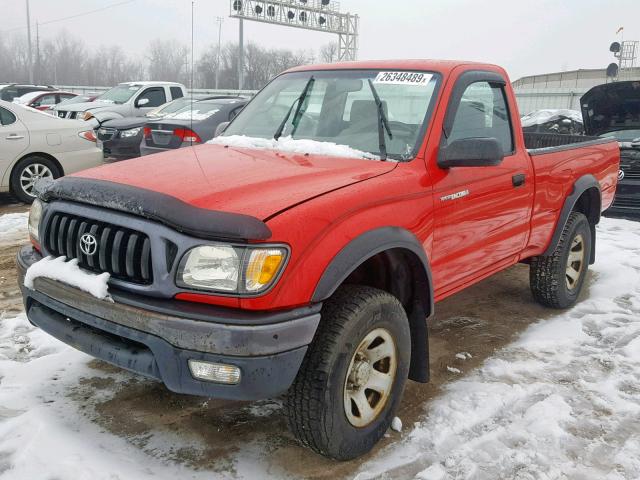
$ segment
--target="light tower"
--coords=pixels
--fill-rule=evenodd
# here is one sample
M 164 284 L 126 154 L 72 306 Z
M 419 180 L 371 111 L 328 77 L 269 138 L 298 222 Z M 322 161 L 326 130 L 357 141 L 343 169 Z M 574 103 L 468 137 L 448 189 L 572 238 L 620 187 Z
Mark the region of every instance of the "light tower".
M 230 0 L 230 16 L 238 19 L 240 23 L 239 54 L 239 66 L 240 84 L 242 86 L 243 20 L 248 20 L 309 30 L 320 31 L 338 35 L 338 60 L 343 61 L 356 60 L 358 51 L 358 39 L 359 17 L 350 13 L 340 13 L 340 3 L 330 0 L 280 0 L 276 1 L 254 0 Z

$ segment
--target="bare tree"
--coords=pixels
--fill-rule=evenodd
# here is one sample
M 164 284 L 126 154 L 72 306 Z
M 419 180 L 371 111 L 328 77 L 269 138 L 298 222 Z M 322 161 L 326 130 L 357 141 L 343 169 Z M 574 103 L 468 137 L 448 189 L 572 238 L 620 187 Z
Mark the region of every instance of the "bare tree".
M 190 52 L 187 47 L 173 40 L 153 40 L 147 49 L 147 58 L 136 58 L 127 54 L 121 46 L 107 45 L 89 51 L 82 41 L 66 32 L 62 32 L 52 39 L 41 39 L 36 60 L 36 81 L 44 84 L 65 85 L 109 86 L 125 81 L 150 79 L 154 80 L 177 81 L 190 85 Z M 259 89 L 275 76 L 283 71 L 295 66 L 314 62 L 317 54 L 322 61 L 335 61 L 337 57 L 337 44 L 324 45 L 320 52 L 267 48 L 255 43 L 249 43 L 245 49 L 245 85 L 247 89 Z M 194 83 L 195 88 L 213 88 L 215 84 L 215 72 L 219 68 L 220 88 L 229 89 L 238 88 L 238 44 L 228 43 L 221 47 L 220 65 L 218 65 L 217 44 L 210 45 L 201 53 L 195 66 Z M 0 82 L 27 82 L 29 72 L 26 39 L 22 33 L 8 37 L 0 35 Z
M 338 59 L 338 44 L 334 42 L 330 42 L 322 46 L 320 50 L 320 58 L 322 62 L 327 63 L 335 63 Z
M 156 39 L 150 43 L 148 49 L 149 54 L 147 58 L 149 63 L 148 66 L 149 77 L 154 80 L 173 81 L 188 83 L 189 78 L 190 66 L 189 49 L 183 45 L 174 40 L 164 40 Z

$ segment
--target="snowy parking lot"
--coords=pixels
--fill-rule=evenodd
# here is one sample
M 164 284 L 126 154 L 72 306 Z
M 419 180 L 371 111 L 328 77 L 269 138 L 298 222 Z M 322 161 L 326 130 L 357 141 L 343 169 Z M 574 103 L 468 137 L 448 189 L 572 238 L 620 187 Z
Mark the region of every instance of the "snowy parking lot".
M 432 383 L 428 385 L 411 384 L 406 391 L 400 415 L 405 426 L 400 433 L 390 431 L 381 445 L 359 462 L 334 463 L 297 446 L 286 430 L 279 399 L 250 403 L 234 403 L 172 394 L 159 385 L 93 360 L 32 327 L 20 310 L 10 258 L 26 237 L 26 213 L 6 213 L 0 217 L 0 426 L 0 479 L 72 479 L 323 478 L 516 479 L 640 479 L 640 223 L 604 218 L 598 229 L 598 257 L 579 305 L 563 313 L 536 306 L 528 293 L 528 268 L 521 264 L 438 304 L 436 317 L 431 323 Z

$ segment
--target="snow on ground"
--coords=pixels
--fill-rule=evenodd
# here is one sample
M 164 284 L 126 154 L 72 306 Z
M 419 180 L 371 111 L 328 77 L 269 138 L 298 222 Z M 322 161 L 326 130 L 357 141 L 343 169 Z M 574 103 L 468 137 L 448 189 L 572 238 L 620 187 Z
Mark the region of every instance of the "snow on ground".
M 25 234 L 27 226 L 28 218 L 28 213 L 13 213 L 5 214 L 0 216 L 0 235 L 5 236 L 3 235 Z
M 307 139 L 294 139 L 290 136 L 277 139 L 279 140 L 244 136 L 240 135 L 233 135 L 229 136 L 219 136 L 207 142 L 207 143 L 241 148 L 266 149 L 292 153 L 307 154 L 312 154 L 353 158 L 379 160 L 379 157 L 373 155 L 344 145 Z
M 403 472 L 401 478 L 415 477 L 424 480 L 476 479 L 551 479 L 640 480 L 640 223 L 604 218 L 598 229 L 598 256 L 586 298 L 573 309 L 530 327 L 519 340 L 501 351 L 470 375 L 448 385 L 443 395 L 426 407 L 426 415 L 401 442 L 389 448 L 363 467 L 358 479 L 370 478 L 383 473 Z
M 574 308 L 532 326 L 516 342 L 500 351 L 475 371 L 465 372 L 447 386 L 441 396 L 426 405 L 424 419 L 414 425 L 405 425 L 399 441 L 376 453 L 361 469 L 356 478 L 416 478 L 424 480 L 477 479 L 533 479 L 630 480 L 640 478 L 640 223 L 605 218 L 598 230 L 598 257 L 585 299 Z M 31 326 L 23 314 L 12 318 L 0 313 L 0 479 L 56 478 L 61 480 L 144 479 L 284 478 L 288 473 L 270 463 L 269 447 L 258 441 L 249 443 L 231 459 L 232 467 L 218 471 L 197 470 L 175 462 L 170 454 L 175 445 L 196 450 L 202 448 L 197 439 L 177 438 L 170 432 L 155 432 L 147 439 L 145 448 L 134 447 L 128 439 L 111 434 L 81 412 L 87 401 L 73 397 L 82 379 L 98 376 L 114 378 L 120 383 L 132 382 L 135 377 L 125 372 L 110 373 L 91 369 L 88 357 Z M 0 216 L 0 232 L 11 220 Z M 255 415 L 269 414 L 254 403 Z

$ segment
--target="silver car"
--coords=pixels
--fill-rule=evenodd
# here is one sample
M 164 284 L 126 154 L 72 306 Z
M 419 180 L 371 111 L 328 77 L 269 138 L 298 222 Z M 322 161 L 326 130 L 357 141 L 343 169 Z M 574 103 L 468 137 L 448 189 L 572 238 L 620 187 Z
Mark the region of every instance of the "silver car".
M 84 121 L 60 119 L 31 108 L 0 100 L 0 192 L 10 191 L 22 201 L 29 203 L 35 198 L 33 188 L 36 181 L 41 178 L 57 178 L 64 175 L 99 165 L 103 163 L 102 151 L 96 146 L 96 140 L 93 130 Z

